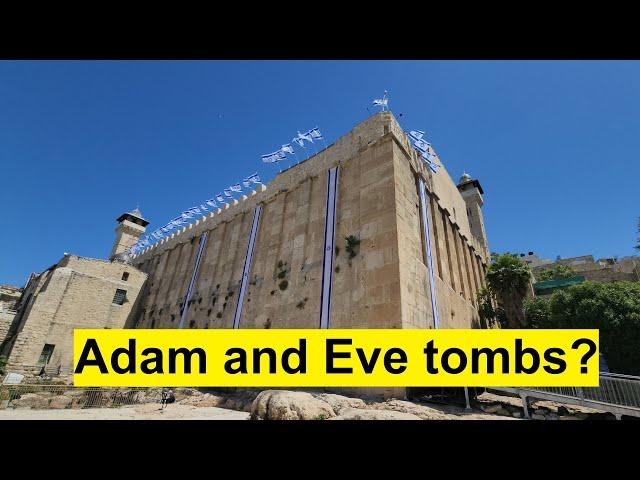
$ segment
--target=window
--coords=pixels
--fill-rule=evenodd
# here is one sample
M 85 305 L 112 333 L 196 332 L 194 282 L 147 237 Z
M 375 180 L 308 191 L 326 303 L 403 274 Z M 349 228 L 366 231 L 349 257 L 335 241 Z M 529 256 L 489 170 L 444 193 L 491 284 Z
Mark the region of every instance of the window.
M 49 362 L 53 353 L 55 346 L 50 344 L 45 344 L 39 359 L 38 361 L 38 365 L 40 366 L 47 365 Z
M 122 305 L 123 305 L 124 302 L 126 298 L 126 290 L 118 289 L 117 289 L 112 302 L 113 304 Z
M 129 272 L 124 272 L 122 276 L 122 280 L 125 281 L 127 281 L 129 277 Z

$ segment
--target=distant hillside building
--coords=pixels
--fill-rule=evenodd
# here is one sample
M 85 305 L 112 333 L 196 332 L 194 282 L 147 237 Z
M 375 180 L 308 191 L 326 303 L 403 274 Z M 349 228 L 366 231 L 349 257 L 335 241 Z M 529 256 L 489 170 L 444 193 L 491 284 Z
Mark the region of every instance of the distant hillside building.
M 553 261 L 549 259 L 545 259 L 541 258 L 533 252 L 528 252 L 528 254 L 521 253 L 520 258 L 523 262 L 527 264 L 532 268 L 547 265 L 552 265 Z
M 537 296 L 552 294 L 556 290 L 587 281 L 606 283 L 618 281 L 640 281 L 640 257 L 634 256 L 619 258 L 602 258 L 597 260 L 591 255 L 557 259 L 553 262 L 535 266 L 531 265 L 534 278 L 538 279 L 543 271 L 560 265 L 572 267 L 576 275 L 570 278 L 541 281 L 534 282 L 534 289 Z

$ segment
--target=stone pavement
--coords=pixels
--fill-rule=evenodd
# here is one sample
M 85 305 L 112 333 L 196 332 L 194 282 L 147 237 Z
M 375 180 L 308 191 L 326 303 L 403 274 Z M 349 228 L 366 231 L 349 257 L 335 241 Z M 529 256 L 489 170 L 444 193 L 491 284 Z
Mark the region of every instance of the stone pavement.
M 163 411 L 159 411 L 159 405 L 155 403 L 115 408 L 65 409 L 44 409 L 40 410 L 28 409 L 12 409 L 0 410 L 0 420 L 245 420 L 249 419 L 249 413 L 214 407 L 197 407 L 189 405 L 173 404 L 168 405 Z

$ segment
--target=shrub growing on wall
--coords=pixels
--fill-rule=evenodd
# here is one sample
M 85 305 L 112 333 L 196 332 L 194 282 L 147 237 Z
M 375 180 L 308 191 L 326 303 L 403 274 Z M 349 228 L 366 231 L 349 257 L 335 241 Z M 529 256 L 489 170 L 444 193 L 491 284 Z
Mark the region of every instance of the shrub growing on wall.
M 495 297 L 503 310 L 506 326 L 510 328 L 521 328 L 525 326 L 525 318 L 524 314 L 523 301 L 526 294 L 527 287 L 531 279 L 531 273 L 529 267 L 516 256 L 512 254 L 506 253 L 502 255 L 492 254 L 492 261 L 487 270 L 486 279 L 488 288 Z

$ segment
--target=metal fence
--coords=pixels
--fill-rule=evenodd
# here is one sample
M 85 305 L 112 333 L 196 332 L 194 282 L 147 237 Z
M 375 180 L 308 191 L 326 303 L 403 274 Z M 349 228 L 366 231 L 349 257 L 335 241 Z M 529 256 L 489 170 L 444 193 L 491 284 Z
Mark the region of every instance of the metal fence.
M 600 387 L 529 387 L 526 389 L 536 391 L 552 393 L 552 394 L 576 398 L 583 400 L 619 406 L 636 408 L 640 409 L 640 377 L 616 374 L 604 373 L 600 375 Z
M 159 401 L 154 392 L 146 388 L 101 388 L 95 387 L 81 388 L 65 385 L 20 384 L 16 385 L 0 385 L 0 409 L 12 408 L 57 409 L 110 408 Z
M 640 377 L 608 373 L 601 373 L 599 377 L 599 387 L 534 387 L 512 388 L 500 388 L 492 387 L 488 389 L 518 394 L 522 398 L 526 416 L 528 417 L 528 409 L 527 398 L 535 398 L 563 403 L 580 405 L 615 414 L 618 419 L 622 415 L 628 415 L 640 417 Z

